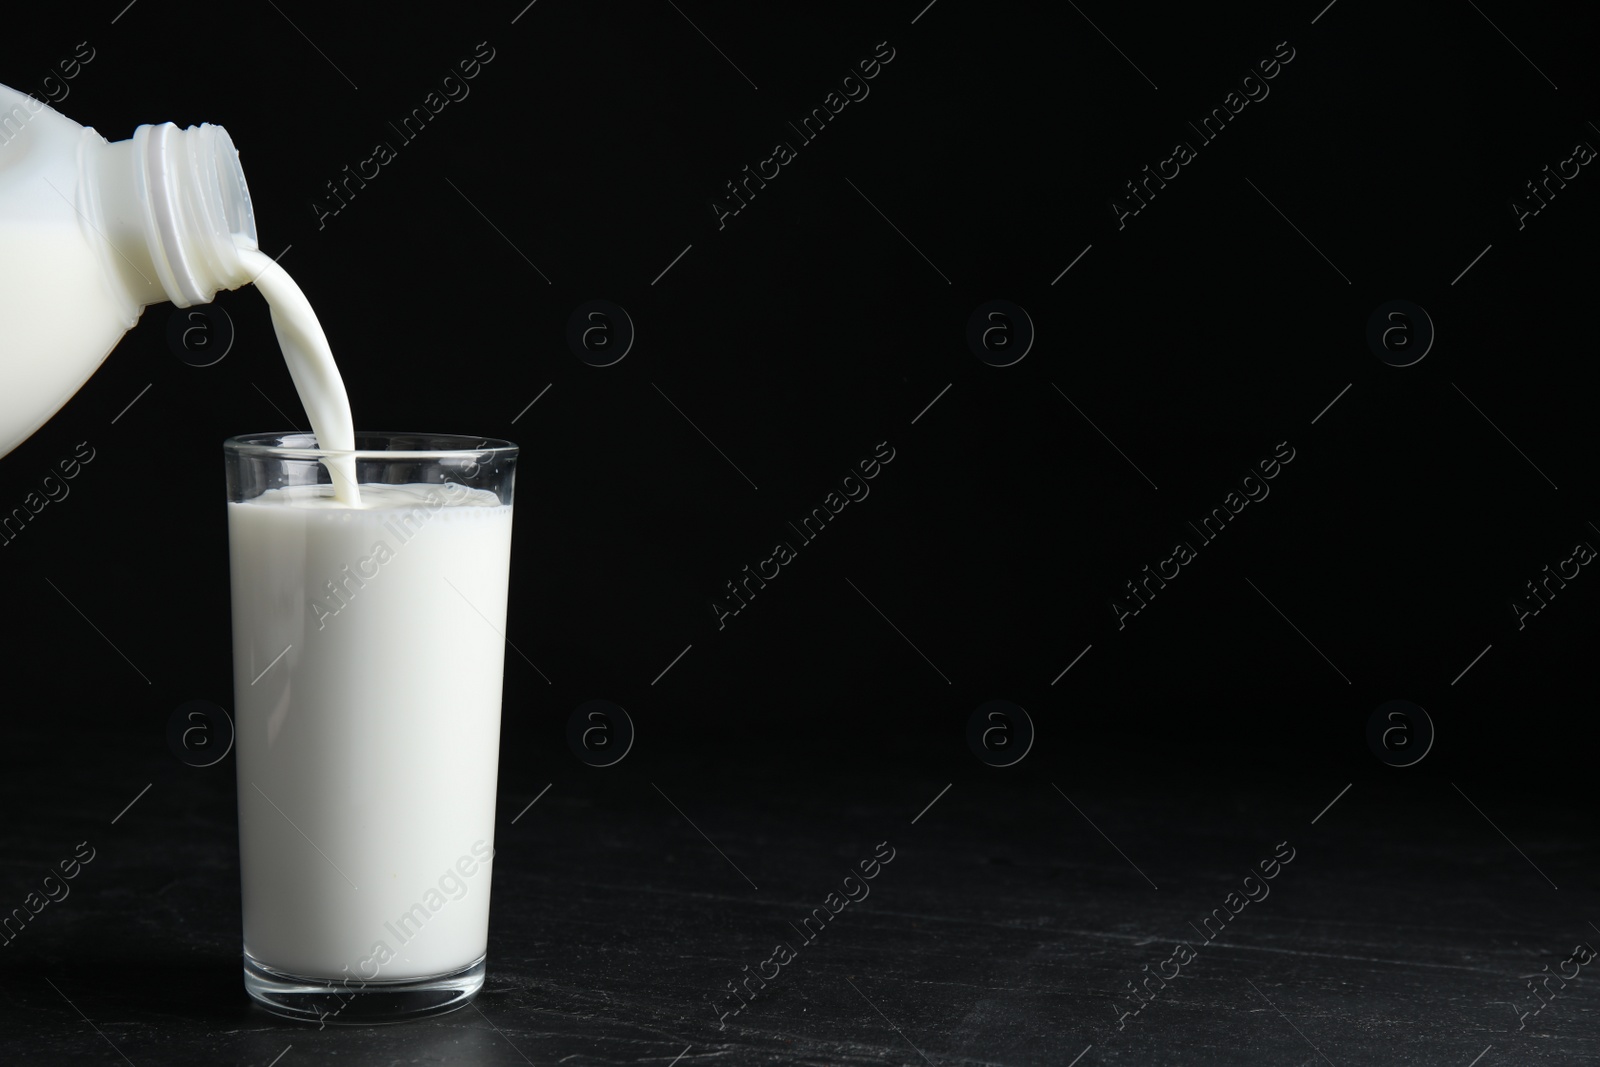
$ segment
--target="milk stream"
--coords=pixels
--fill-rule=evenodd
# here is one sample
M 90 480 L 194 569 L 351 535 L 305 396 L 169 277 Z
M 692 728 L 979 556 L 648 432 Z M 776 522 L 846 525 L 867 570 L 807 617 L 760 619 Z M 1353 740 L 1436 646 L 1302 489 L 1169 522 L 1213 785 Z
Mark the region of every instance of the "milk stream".
M 291 376 L 320 449 L 350 453 L 355 447 L 353 420 L 346 389 L 335 363 L 328 340 L 306 296 L 285 270 L 273 258 L 241 242 L 238 249 L 242 265 L 255 276 L 254 284 L 268 302 L 275 331 Z M 335 498 L 349 506 L 359 506 L 361 494 L 356 481 L 356 463 L 353 455 L 342 455 L 323 460 L 333 482 Z

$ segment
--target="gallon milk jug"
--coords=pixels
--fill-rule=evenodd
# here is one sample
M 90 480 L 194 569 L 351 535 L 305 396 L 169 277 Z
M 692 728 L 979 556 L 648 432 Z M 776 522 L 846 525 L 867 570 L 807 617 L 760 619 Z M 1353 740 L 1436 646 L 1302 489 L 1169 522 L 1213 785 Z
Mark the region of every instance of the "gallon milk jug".
M 91 376 L 148 304 L 169 301 L 181 308 L 212 301 L 218 289 L 235 289 L 253 280 L 260 257 L 250 198 L 235 146 L 223 128 L 211 124 L 181 129 L 170 123 L 139 126 L 130 139 L 113 142 L 69 119 L 33 97 L 0 84 L 0 458 L 7 454 L 51 417 Z

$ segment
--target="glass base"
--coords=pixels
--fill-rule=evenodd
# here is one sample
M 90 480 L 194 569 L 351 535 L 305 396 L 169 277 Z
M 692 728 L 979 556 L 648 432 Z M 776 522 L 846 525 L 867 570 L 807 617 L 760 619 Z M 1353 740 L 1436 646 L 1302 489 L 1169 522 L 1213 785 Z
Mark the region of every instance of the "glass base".
M 347 984 L 342 980 L 303 977 L 280 972 L 266 966 L 246 953 L 243 967 L 245 988 L 250 996 L 272 1014 L 291 1019 L 322 1024 L 367 1025 L 401 1022 L 451 1012 L 472 1002 L 485 978 L 485 957 L 481 957 L 465 967 L 445 974 L 410 979 Z

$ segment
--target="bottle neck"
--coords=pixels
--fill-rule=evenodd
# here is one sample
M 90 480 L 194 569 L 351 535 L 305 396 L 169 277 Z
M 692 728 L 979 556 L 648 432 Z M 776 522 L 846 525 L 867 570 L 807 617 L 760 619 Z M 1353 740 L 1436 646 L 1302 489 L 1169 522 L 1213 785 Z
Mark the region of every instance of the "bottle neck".
M 255 250 L 257 241 L 251 200 L 235 147 L 223 127 L 208 124 L 184 129 L 166 123 L 139 126 L 131 139 L 108 143 L 97 137 L 86 138 L 83 162 L 87 215 L 112 248 L 106 262 L 139 306 L 168 301 L 181 308 L 210 302 L 219 289 L 236 289 L 252 280 L 240 261 L 240 248 Z

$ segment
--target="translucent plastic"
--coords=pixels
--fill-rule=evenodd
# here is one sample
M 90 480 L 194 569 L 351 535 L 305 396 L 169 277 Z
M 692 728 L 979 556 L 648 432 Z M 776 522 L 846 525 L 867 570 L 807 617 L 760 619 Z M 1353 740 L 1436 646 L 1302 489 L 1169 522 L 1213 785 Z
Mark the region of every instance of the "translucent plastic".
M 139 126 L 129 140 L 111 142 L 28 95 L 0 85 L 0 457 L 33 433 L 85 383 L 148 305 L 168 300 L 182 307 L 211 301 L 219 289 L 235 289 L 251 280 L 240 253 L 256 247 L 255 221 L 238 153 L 223 128 L 207 125 L 182 130 L 171 124 Z

